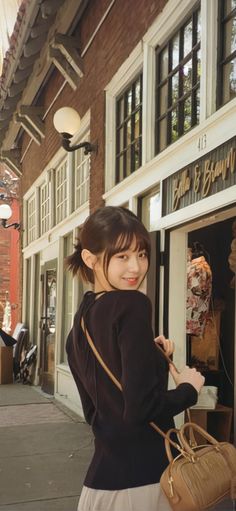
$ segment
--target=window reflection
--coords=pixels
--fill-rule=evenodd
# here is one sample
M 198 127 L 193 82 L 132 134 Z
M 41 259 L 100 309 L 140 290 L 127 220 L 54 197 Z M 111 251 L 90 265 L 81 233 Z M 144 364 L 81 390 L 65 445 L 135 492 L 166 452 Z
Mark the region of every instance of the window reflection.
M 159 227 L 159 223 L 161 216 L 161 211 L 160 192 L 159 187 L 154 189 L 148 194 L 141 199 L 141 219 L 148 231 L 156 231 Z

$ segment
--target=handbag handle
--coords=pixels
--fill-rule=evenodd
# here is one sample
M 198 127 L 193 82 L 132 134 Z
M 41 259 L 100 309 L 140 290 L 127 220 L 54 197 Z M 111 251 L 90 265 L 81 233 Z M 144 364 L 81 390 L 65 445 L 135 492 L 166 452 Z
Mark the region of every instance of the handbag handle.
M 191 446 L 186 438 L 185 433 L 186 429 L 191 428 L 198 432 L 199 433 L 207 440 L 216 447 L 220 449 L 220 447 L 219 442 L 200 426 L 198 424 L 191 422 L 189 422 L 182 425 L 179 431 L 179 435 L 181 444 L 182 444 L 184 449 L 192 456 L 194 456 L 194 452 L 191 448 Z
M 91 337 L 86 327 L 85 328 L 85 323 L 83 317 L 81 319 L 81 325 L 82 329 L 85 334 L 87 340 L 95 356 L 105 371 L 116 386 L 122 393 L 122 387 L 120 383 L 106 364 L 95 346 Z M 165 433 L 152 421 L 148 424 L 155 430 L 165 439 L 167 440 L 168 444 L 170 444 L 178 450 L 183 456 L 188 457 L 188 453 L 178 444 L 169 438 L 169 436 Z

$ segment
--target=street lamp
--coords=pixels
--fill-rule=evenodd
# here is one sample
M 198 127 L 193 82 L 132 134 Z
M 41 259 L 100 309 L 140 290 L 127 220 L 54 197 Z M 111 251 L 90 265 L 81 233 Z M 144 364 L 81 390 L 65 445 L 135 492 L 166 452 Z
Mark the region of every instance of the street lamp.
M 76 145 L 70 145 L 70 140 L 73 136 L 79 129 L 81 124 L 81 120 L 79 115 L 76 110 L 70 107 L 63 107 L 55 112 L 53 119 L 53 123 L 56 130 L 62 137 L 62 146 L 66 151 L 71 152 L 84 147 L 84 154 L 86 154 L 97 151 L 97 145 L 86 141 Z
M 3 228 L 8 228 L 13 227 L 18 230 L 20 229 L 20 224 L 16 222 L 15 222 L 11 224 L 7 224 L 7 220 L 12 216 L 12 210 L 10 206 L 6 204 L 1 204 L 0 207 L 0 221 Z

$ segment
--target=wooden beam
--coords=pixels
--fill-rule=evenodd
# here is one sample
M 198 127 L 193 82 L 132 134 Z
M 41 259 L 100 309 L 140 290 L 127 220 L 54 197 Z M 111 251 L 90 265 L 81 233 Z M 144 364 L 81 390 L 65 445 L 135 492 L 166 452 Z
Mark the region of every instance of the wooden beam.
M 42 118 L 43 114 L 44 116 L 45 110 L 43 107 L 37 106 L 21 105 L 19 109 L 19 116 L 25 118 L 39 134 L 42 138 L 45 138 L 45 126 Z
M 14 80 L 13 78 L 14 83 L 20 83 L 22 80 L 30 78 L 29 77 L 30 70 L 29 67 L 22 70 L 18 69 L 14 75 Z M 33 69 L 33 62 L 31 66 Z
M 56 33 L 52 42 L 52 47 L 56 49 L 60 50 L 61 54 L 65 57 L 67 61 L 72 67 L 80 78 L 82 78 L 84 73 L 83 72 L 83 60 L 79 54 L 79 45 L 78 40 L 74 37 L 67 36 L 63 34 Z
M 51 47 L 49 47 L 49 57 L 60 72 L 64 78 L 65 78 L 72 88 L 74 90 L 76 90 L 78 85 L 78 76 L 74 69 L 71 66 L 66 59 L 61 53 L 60 51 Z
M 41 51 L 43 44 L 45 43 L 46 37 L 45 32 L 35 39 L 29 39 L 27 43 L 25 44 L 24 49 L 24 56 L 26 57 L 30 57 L 37 54 Z
M 0 152 L 0 160 L 6 163 L 10 169 L 11 170 L 19 177 L 21 177 L 22 173 L 20 159 L 20 150 L 18 149 L 12 149 L 10 150 L 5 150 Z
M 14 121 L 17 123 L 20 123 L 22 127 L 29 135 L 38 145 L 41 145 L 41 136 L 38 132 L 29 122 L 25 117 L 23 117 L 16 113 L 14 117 Z

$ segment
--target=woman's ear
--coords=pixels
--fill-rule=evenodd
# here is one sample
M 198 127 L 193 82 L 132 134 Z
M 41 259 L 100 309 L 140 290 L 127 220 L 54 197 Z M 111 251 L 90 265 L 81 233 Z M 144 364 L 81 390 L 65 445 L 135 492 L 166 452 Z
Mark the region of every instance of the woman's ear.
M 87 249 L 83 249 L 81 253 L 81 256 L 83 261 L 86 266 L 92 270 L 94 269 L 94 266 L 97 260 L 97 256 L 93 254 Z

